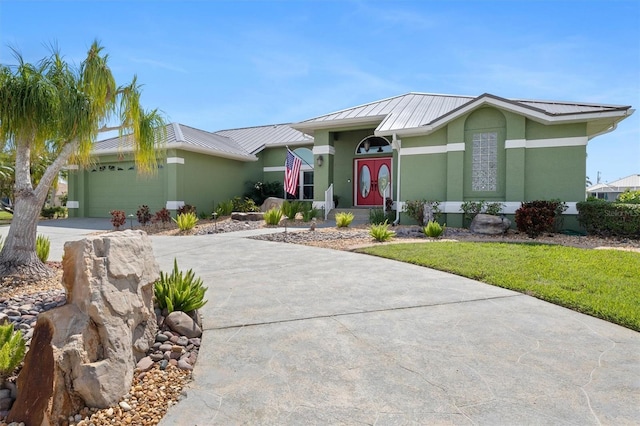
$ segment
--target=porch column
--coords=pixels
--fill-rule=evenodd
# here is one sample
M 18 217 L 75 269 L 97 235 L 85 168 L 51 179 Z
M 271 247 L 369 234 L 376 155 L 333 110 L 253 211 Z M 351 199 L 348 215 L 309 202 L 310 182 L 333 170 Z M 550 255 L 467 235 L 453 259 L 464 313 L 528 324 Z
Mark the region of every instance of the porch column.
M 170 151 L 167 153 L 166 168 L 166 203 L 165 207 L 173 213 L 180 207 L 184 205 L 183 179 L 185 158 L 179 156 L 177 151 Z
M 320 202 L 324 202 L 325 192 L 333 182 L 333 174 L 335 150 L 334 145 L 334 133 L 326 131 L 316 131 L 314 134 L 314 145 L 313 149 L 314 159 L 314 201 Z M 322 156 L 322 160 L 318 159 Z

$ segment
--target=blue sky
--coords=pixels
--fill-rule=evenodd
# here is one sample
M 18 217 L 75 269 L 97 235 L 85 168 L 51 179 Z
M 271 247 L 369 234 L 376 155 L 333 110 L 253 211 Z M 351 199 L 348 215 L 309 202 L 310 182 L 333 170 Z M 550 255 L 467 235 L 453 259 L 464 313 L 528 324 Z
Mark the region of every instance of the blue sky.
M 162 109 L 170 120 L 209 131 L 299 121 L 333 111 L 413 91 L 477 96 L 486 92 L 502 97 L 587 102 L 640 106 L 640 3 L 636 0 L 508 1 L 432 1 L 426 0 L 364 1 L 245 0 L 227 1 L 50 1 L 0 0 L 0 63 L 15 64 L 10 47 L 18 49 L 27 61 L 36 61 L 49 53 L 47 46 L 55 42 L 68 60 L 79 65 L 93 39 L 99 40 L 110 55 L 110 64 L 120 85 L 129 82 L 134 74 L 144 86 L 142 99 L 145 107 Z M 588 147 L 587 174 L 595 184 L 599 172 L 603 183 L 640 172 L 640 111 L 618 125 L 617 130 L 591 140 Z

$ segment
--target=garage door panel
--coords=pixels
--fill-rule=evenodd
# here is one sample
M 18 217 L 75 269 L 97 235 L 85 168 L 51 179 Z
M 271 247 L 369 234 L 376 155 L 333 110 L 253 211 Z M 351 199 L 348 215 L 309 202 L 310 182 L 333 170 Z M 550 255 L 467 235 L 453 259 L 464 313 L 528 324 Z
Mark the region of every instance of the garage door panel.
M 88 209 L 88 217 L 110 217 L 110 210 L 123 210 L 127 215 L 136 213 L 140 205 L 148 205 L 152 214 L 165 206 L 165 198 L 163 184 L 164 180 L 163 169 L 159 169 L 156 175 L 148 177 L 139 175 L 133 168 L 133 163 L 114 163 L 112 164 L 102 164 L 93 168 L 89 172 L 87 189 Z

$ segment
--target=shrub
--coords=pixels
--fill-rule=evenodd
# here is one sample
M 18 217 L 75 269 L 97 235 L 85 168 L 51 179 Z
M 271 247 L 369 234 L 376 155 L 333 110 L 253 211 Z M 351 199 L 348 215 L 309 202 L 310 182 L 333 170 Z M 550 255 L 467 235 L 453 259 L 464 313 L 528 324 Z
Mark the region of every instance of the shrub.
M 200 211 L 202 212 L 198 213 L 198 218 L 204 220 L 209 218 L 210 214 L 204 211 Z
M 234 197 L 232 201 L 233 206 L 231 211 L 238 212 L 257 212 L 261 209 L 255 204 L 254 200 L 246 197 L 244 198 L 238 197 Z
M 47 261 L 50 251 L 50 242 L 49 238 L 43 235 L 39 234 L 36 239 L 36 253 L 38 257 L 43 263 Z
M 424 209 L 426 203 L 431 207 L 434 220 L 438 220 L 442 213 L 439 208 L 440 202 L 438 201 L 427 200 L 421 199 L 423 200 L 409 200 L 405 202 L 403 210 L 408 216 L 412 218 L 421 226 L 425 226 L 424 219 Z
M 56 218 L 63 218 L 67 216 L 68 211 L 66 207 L 60 206 L 52 206 L 48 207 L 44 207 L 41 211 L 41 216 L 45 218 L 51 219 Z
M 628 204 L 640 204 L 640 190 L 632 191 L 628 189 L 623 192 L 623 193 L 619 195 L 616 201 L 617 202 Z
M 308 222 L 317 217 L 319 217 L 320 213 L 320 210 L 312 207 L 302 212 L 304 222 Z
M 505 205 L 501 202 L 491 202 L 485 204 L 484 213 L 490 215 L 498 216 L 501 212 Z
M 162 208 L 162 209 L 156 212 L 153 219 L 151 220 L 155 223 L 162 223 L 163 226 L 171 221 L 171 215 L 168 209 L 164 208 Z
M 234 205 L 233 200 L 225 200 L 227 201 L 220 202 L 217 207 L 215 211 L 216 212 L 218 217 L 227 216 L 231 215 L 232 214 Z
M 430 221 L 423 229 L 423 233 L 427 236 L 433 238 L 438 238 L 443 234 L 444 230 L 444 229 L 438 222 L 434 221 Z
M 188 213 L 178 214 L 176 219 L 173 219 L 176 223 L 181 231 L 187 231 L 193 229 L 198 221 L 196 214 L 192 212 Z
M 578 215 L 578 220 L 581 226 L 585 228 L 588 233 L 592 235 L 625 237 L 634 238 L 640 238 L 640 205 L 634 204 L 611 203 L 603 200 L 595 200 L 577 203 Z
M 247 182 L 249 190 L 244 195 L 244 196 L 253 200 L 256 205 L 262 205 L 267 198 L 272 197 L 282 197 L 284 192 L 282 181 L 264 182 L 257 181 L 259 182 Z
M 150 222 L 152 217 L 148 206 L 147 205 L 143 205 L 138 208 L 138 209 L 136 213 L 137 219 L 139 223 L 143 226 L 145 226 Z
M 338 212 L 335 216 L 336 221 L 336 225 L 338 228 L 347 227 L 351 224 L 354 218 L 354 217 L 353 213 L 349 212 Z
M 111 210 L 110 213 L 112 217 L 111 222 L 115 229 L 117 230 L 126 223 L 126 216 L 124 211 L 120 210 Z
M 566 205 L 559 201 L 554 200 L 550 201 L 538 200 L 537 201 L 523 202 L 520 208 L 516 210 L 515 217 L 516 224 L 519 231 L 524 232 L 531 238 L 535 238 L 545 232 L 553 232 L 556 218 L 560 213 L 566 209 Z
M 305 211 L 305 203 L 297 200 L 285 200 L 282 205 L 282 211 L 284 216 L 292 220 L 296 217 L 297 213 L 301 213 Z
M 4 325 L 0 325 L 0 383 L 4 382 L 23 361 L 26 351 L 26 345 L 20 330 L 14 332 L 14 326 L 10 323 Z
M 170 312 L 176 311 L 191 312 L 204 306 L 207 302 L 204 298 L 205 293 L 207 289 L 200 278 L 196 278 L 192 268 L 185 273 L 178 270 L 177 260 L 174 257 L 174 268 L 170 275 L 160 272 L 160 279 L 154 283 L 154 293 L 157 304 L 160 309 L 166 309 Z
M 375 224 L 370 227 L 369 233 L 376 241 L 380 242 L 384 242 L 389 240 L 395 236 L 395 232 L 389 230 L 389 224 L 386 220 L 380 224 Z
M 463 226 L 469 226 L 470 224 L 477 214 L 481 213 L 483 207 L 485 203 L 484 201 L 466 201 L 462 203 L 460 210 L 463 212 Z
M 281 219 L 282 219 L 282 210 L 277 208 L 273 208 L 266 212 L 265 211 L 264 217 L 265 223 L 268 225 L 277 225 L 279 224 Z
M 195 206 L 189 204 L 185 204 L 177 209 L 177 215 L 185 214 L 189 213 L 193 213 L 195 216 L 197 213 L 197 211 Z
M 391 210 L 387 210 L 387 213 L 381 209 L 371 209 L 369 212 L 369 223 L 377 225 L 377 224 L 381 224 L 386 221 L 392 223 L 395 219 L 395 211 Z

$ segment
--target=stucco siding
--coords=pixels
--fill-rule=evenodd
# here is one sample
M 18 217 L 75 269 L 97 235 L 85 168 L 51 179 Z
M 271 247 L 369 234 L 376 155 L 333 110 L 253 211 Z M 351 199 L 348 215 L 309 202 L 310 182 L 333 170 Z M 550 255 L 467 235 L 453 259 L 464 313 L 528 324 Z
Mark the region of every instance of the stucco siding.
M 549 126 L 541 124 L 532 120 L 527 119 L 526 126 L 526 130 L 525 139 L 530 140 L 558 138 L 583 137 L 587 135 L 586 124 L 584 123 L 579 123 L 556 125 Z
M 585 200 L 586 151 L 586 147 L 582 146 L 575 147 L 565 147 L 530 149 L 526 149 L 525 192 L 526 201 L 542 199 L 558 199 L 571 202 L 581 201 Z
M 260 167 L 257 163 L 250 163 L 182 151 L 181 155 L 184 159 L 184 165 L 178 165 L 182 170 L 182 183 L 181 198 L 177 200 L 196 206 L 199 213 L 203 212 L 209 214 L 219 202 L 243 195 L 247 189 L 246 182 L 260 179 L 259 171 Z
M 447 153 L 442 154 L 416 155 L 407 156 L 403 156 L 401 160 L 401 180 L 402 190 L 401 197 L 403 201 L 424 199 L 431 200 L 446 200 L 447 182 Z

